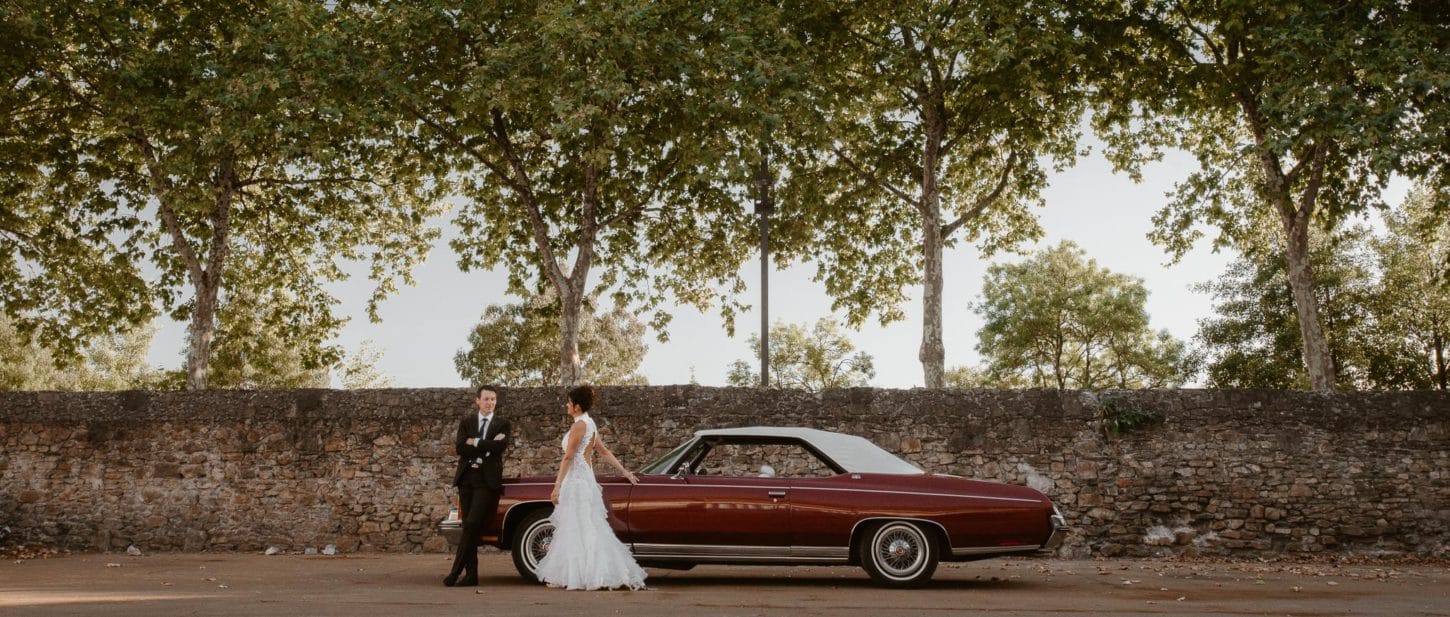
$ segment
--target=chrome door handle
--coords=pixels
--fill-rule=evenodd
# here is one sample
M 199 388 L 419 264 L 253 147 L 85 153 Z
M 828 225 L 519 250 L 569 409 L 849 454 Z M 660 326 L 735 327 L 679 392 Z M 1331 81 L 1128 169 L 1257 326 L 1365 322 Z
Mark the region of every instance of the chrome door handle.
M 783 499 L 786 495 L 786 491 L 769 491 L 768 496 L 773 499 Z

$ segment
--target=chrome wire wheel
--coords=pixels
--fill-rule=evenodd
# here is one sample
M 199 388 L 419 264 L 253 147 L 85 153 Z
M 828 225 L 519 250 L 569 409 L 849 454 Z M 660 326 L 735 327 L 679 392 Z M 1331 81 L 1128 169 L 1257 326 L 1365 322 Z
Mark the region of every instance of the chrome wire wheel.
M 555 528 L 549 517 L 552 509 L 545 508 L 534 512 L 525 517 L 513 539 L 512 545 L 513 561 L 519 574 L 527 580 L 538 582 L 537 576 L 538 564 L 548 552 L 554 536 Z
M 554 535 L 554 525 L 547 519 L 542 519 L 525 530 L 524 544 L 525 550 L 524 558 L 531 571 L 537 572 L 537 565 L 548 552 Z
M 937 550 L 933 537 L 922 527 L 906 521 L 894 521 L 883 524 L 863 538 L 861 550 L 863 568 L 878 582 L 890 586 L 906 587 L 919 585 L 929 579 L 934 572 L 938 561 Z
M 879 532 L 875 543 L 878 562 L 886 574 L 894 578 L 908 578 L 920 569 L 926 557 L 925 537 L 914 527 L 903 525 L 891 525 Z

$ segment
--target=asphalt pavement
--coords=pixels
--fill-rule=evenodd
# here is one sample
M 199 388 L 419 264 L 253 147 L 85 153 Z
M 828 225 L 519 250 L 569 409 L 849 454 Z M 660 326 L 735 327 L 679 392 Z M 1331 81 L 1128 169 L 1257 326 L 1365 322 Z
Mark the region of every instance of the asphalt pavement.
M 287 615 L 411 617 L 433 615 L 627 615 L 631 617 L 732 615 L 805 617 L 815 615 L 1099 615 L 1450 616 L 1450 568 L 1442 564 L 1353 564 L 1107 560 L 1007 559 L 941 565 L 930 585 L 915 590 L 892 590 L 876 587 L 858 567 L 702 566 L 689 571 L 649 570 L 648 589 L 640 591 L 561 591 L 523 582 L 515 573 L 508 555 L 491 551 L 481 556 L 481 587 L 446 588 L 440 583 L 452 559 L 445 555 L 356 554 L 333 556 L 234 554 L 78 554 L 0 562 L 0 616 L 104 615 L 110 617 L 166 615 Z

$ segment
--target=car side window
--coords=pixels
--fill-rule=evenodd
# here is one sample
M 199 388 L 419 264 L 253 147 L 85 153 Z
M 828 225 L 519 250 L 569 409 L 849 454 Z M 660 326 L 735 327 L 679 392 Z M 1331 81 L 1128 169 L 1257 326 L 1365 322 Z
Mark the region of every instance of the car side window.
M 835 472 L 812 452 L 799 444 L 743 444 L 723 443 L 714 446 L 696 466 L 695 474 L 740 477 L 812 478 L 834 476 Z

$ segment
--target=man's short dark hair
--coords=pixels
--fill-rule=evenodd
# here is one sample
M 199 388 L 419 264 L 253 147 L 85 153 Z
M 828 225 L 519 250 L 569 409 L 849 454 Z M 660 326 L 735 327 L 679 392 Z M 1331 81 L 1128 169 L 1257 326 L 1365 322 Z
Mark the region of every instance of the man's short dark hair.
M 498 387 L 490 384 L 484 384 L 486 385 L 481 385 L 476 388 L 475 399 L 481 396 L 483 391 L 488 391 L 493 392 L 497 397 L 498 391 Z

